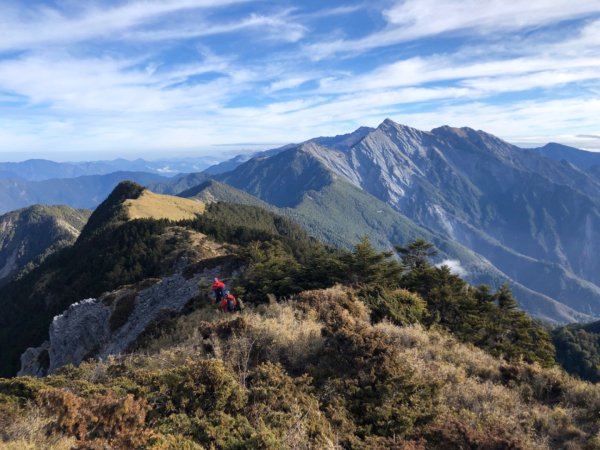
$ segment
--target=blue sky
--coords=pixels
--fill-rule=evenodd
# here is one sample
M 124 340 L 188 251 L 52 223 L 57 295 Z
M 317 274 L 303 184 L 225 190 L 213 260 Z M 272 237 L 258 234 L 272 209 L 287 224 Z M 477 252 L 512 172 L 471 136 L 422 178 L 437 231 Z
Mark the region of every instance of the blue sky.
M 600 151 L 600 0 L 371 0 L 367 1 L 139 0 L 122 1 L 32 0 L 3 0 L 0 5 L 0 159 L 22 159 L 33 156 L 61 159 L 92 159 L 102 157 L 151 157 L 202 154 L 222 155 L 304 140 L 315 136 L 342 134 L 363 125 L 376 126 L 386 117 L 424 130 L 445 124 L 486 130 L 516 144 L 529 145 L 554 141 Z

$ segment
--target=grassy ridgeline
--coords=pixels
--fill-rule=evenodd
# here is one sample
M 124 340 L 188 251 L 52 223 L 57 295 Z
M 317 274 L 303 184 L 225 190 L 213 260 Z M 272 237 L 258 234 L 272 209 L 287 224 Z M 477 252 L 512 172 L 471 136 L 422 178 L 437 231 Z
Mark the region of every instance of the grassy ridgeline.
M 77 369 L 69 367 L 43 380 L 25 378 L 0 381 L 0 428 L 4 429 L 0 438 L 11 448 L 70 448 L 74 445 L 93 447 L 109 445 L 119 448 L 384 448 L 417 449 L 477 448 L 597 448 L 598 423 L 594 415 L 600 406 L 600 389 L 570 377 L 558 368 L 544 369 L 536 365 L 505 362 L 469 345 L 464 345 L 445 332 L 426 330 L 420 325 L 397 326 L 389 322 L 371 323 L 370 312 L 355 290 L 337 287 L 325 290 L 303 292 L 289 302 L 248 308 L 242 315 L 222 316 L 209 307 L 163 323 L 161 334 L 138 343 L 138 353 L 101 363 L 86 363 Z
M 41 344 L 47 337 L 49 324 L 54 316 L 64 311 L 68 306 L 85 298 L 95 297 L 124 285 L 168 274 L 172 269 L 171 264 L 175 258 L 174 253 L 185 252 L 188 243 L 164 239 L 169 227 L 177 223 L 167 220 L 141 219 L 131 220 L 123 204 L 128 200 L 137 199 L 143 194 L 143 188 L 133 183 L 126 182 L 120 184 L 107 199 L 93 213 L 75 244 L 51 256 L 39 267 L 20 279 L 5 286 L 0 292 L 0 376 L 14 375 L 18 371 L 20 355 L 29 347 Z M 301 228 L 289 220 L 255 207 L 244 208 L 212 205 L 197 220 L 180 222 L 179 225 L 207 234 L 215 240 L 241 245 L 254 241 L 278 241 L 299 256 L 316 243 Z

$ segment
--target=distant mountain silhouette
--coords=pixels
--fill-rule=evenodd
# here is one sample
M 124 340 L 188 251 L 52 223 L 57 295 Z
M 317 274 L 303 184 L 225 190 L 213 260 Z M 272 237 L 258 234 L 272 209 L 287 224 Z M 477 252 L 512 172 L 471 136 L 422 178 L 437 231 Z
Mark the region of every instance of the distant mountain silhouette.
M 183 173 L 199 172 L 209 167 L 215 159 L 208 157 L 200 157 L 196 158 L 166 159 L 149 161 L 142 159 L 129 160 L 125 159 L 120 159 L 101 161 L 69 162 L 58 162 L 42 159 L 32 159 L 20 162 L 0 162 L 0 179 L 7 179 L 29 181 L 40 181 L 61 178 L 69 178 L 93 175 L 103 175 L 115 172 L 145 172 L 168 176 Z
M 57 204 L 65 204 L 75 208 L 93 208 L 103 201 L 116 185 L 123 180 L 132 180 L 145 185 L 147 184 L 165 182 L 170 179 L 158 175 L 144 172 L 116 172 L 104 175 L 96 175 L 38 181 L 0 180 L 0 213 L 3 213 L 36 204 L 52 205 Z

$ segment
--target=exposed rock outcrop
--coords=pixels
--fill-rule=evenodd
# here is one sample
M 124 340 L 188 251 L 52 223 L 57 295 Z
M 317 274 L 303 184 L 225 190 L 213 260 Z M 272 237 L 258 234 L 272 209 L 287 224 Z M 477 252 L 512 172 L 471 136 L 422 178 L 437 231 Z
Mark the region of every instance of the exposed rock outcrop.
M 49 329 L 49 340 L 36 348 L 28 348 L 21 357 L 21 369 L 17 375 L 45 376 L 68 364 L 78 365 L 83 361 L 92 357 L 104 359 L 111 355 L 121 354 L 151 325 L 167 313 L 180 313 L 186 305 L 200 294 L 199 283 L 203 282 L 207 283 L 215 276 L 219 276 L 232 268 L 226 268 L 221 264 L 217 265 L 207 264 L 193 275 L 188 268 L 169 277 L 158 280 L 149 280 L 136 290 L 135 288 L 126 288 L 106 294 L 97 299 L 88 299 L 72 305 L 63 313 L 55 317 Z

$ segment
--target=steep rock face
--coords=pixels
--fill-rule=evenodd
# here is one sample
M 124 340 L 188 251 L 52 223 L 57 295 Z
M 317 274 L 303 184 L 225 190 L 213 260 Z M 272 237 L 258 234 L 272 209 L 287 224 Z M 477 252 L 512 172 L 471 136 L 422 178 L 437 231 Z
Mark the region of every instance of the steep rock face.
M 112 309 L 93 299 L 88 299 L 73 305 L 64 313 L 54 318 L 49 331 L 50 338 L 48 347 L 49 363 L 48 371 L 51 372 L 68 363 L 79 364 L 84 358 L 89 357 L 92 352 L 103 344 L 110 334 L 109 321 Z
M 264 151 L 256 152 L 252 154 L 246 154 L 240 155 L 207 168 L 203 173 L 212 176 L 224 174 L 233 170 L 250 160 L 256 158 L 263 158 L 273 156 L 288 150 L 298 147 L 298 144 L 288 144 L 281 147 Z M 344 150 L 348 150 L 350 147 L 358 142 L 374 129 L 367 127 L 361 127 L 350 133 L 329 137 L 322 137 L 314 138 L 300 144 L 317 144 L 331 149 Z M 184 189 L 177 190 L 175 189 L 165 193 L 176 194 L 182 192 Z M 193 188 L 192 184 L 186 188 Z
M 311 153 L 331 171 L 387 203 L 420 225 L 439 232 L 481 254 L 516 281 L 575 308 L 585 314 L 600 315 L 600 258 L 591 255 L 600 255 L 600 205 L 600 185 L 581 169 L 569 164 L 542 157 L 534 151 L 515 147 L 487 133 L 466 128 L 440 127 L 427 133 L 386 120 L 347 151 L 329 150 L 330 156 L 326 157 L 322 148 Z
M 350 133 L 329 137 L 320 137 L 309 140 L 308 142 L 318 144 L 329 148 L 346 151 L 374 130 L 373 128 L 367 127 L 361 127 Z
M 200 282 L 208 283 L 215 276 L 221 276 L 226 269 L 221 265 L 206 268 L 190 276 L 183 271 L 172 276 L 155 281 L 152 285 L 139 290 L 125 289 L 106 294 L 97 299 L 88 299 L 72 305 L 63 313 L 55 317 L 49 329 L 49 340 L 36 348 L 30 348 L 22 355 L 20 375 L 44 376 L 67 364 L 77 365 L 86 359 L 92 357 L 104 359 L 111 355 L 121 354 L 151 325 L 167 314 L 178 314 L 192 300 L 200 294 L 198 286 Z

